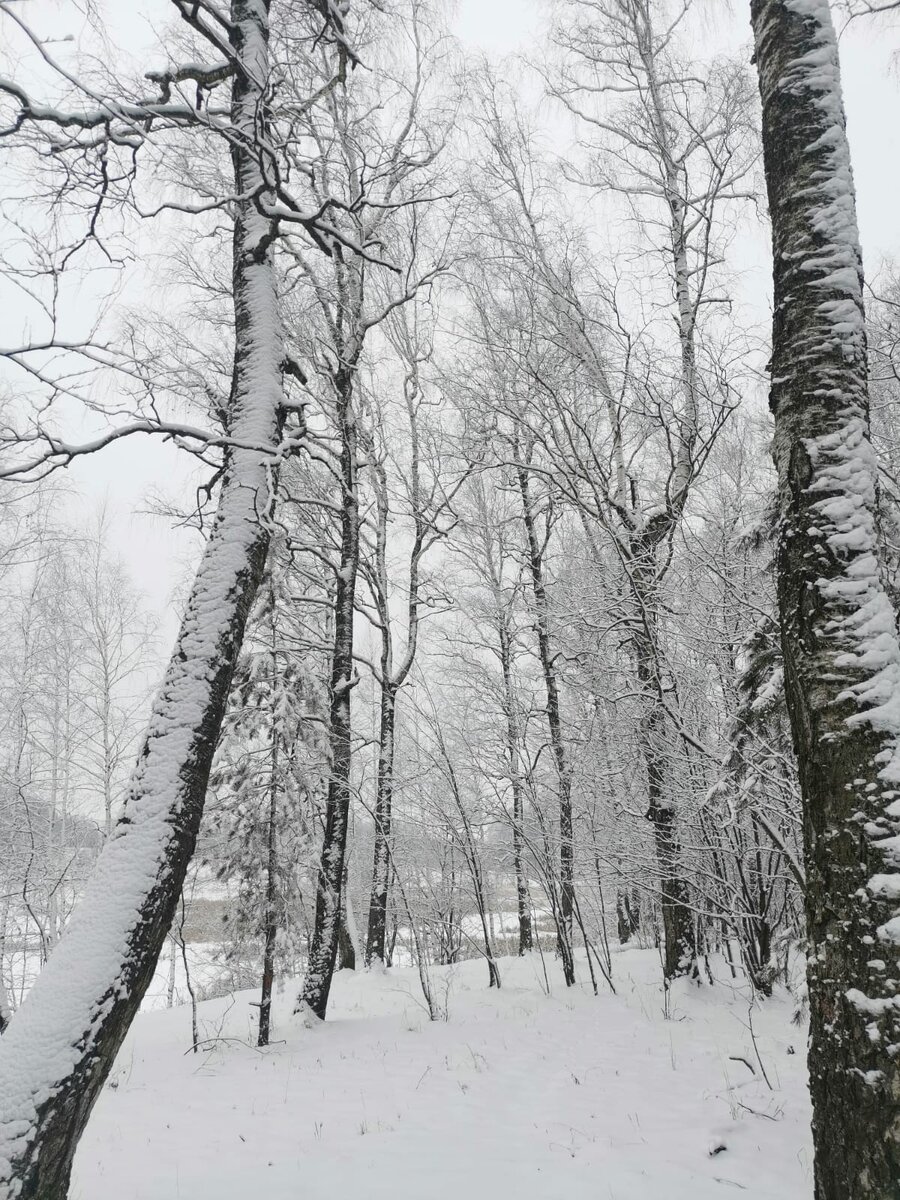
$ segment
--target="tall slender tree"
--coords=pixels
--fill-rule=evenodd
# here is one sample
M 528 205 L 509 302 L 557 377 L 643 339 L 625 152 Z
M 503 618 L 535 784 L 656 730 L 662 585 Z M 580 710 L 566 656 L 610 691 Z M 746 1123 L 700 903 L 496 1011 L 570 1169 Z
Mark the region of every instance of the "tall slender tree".
M 669 286 L 661 298 L 674 318 L 678 366 L 668 366 L 676 396 L 664 399 L 666 387 L 654 384 L 666 417 L 671 466 L 662 486 L 641 506 L 627 490 L 622 448 L 628 433 L 614 414 L 617 469 L 606 502 L 608 527 L 614 529 L 633 604 L 631 651 L 644 702 L 642 741 L 646 768 L 648 807 L 658 857 L 664 937 L 664 970 L 667 978 L 689 970 L 694 957 L 693 915 L 681 861 L 682 852 L 668 756 L 673 732 L 665 710 L 665 692 L 670 689 L 661 628 L 662 590 L 669 559 L 667 549 L 680 527 L 697 474 L 710 440 L 703 432 L 703 413 L 716 405 L 716 370 L 704 338 L 703 314 L 726 296 L 717 268 L 726 239 L 724 214 L 746 192 L 755 154 L 749 131 L 749 82 L 743 66 L 725 60 L 701 65 L 679 60 L 676 40 L 692 6 L 688 0 L 668 18 L 660 0 L 570 0 L 555 36 L 564 51 L 563 65 L 550 90 L 580 122 L 589 164 L 577 181 L 597 190 L 626 196 L 641 225 L 641 250 L 663 263 Z M 581 337 L 576 346 L 593 370 L 612 415 L 602 336 Z
M 378 746 L 375 785 L 373 868 L 366 941 L 366 966 L 385 961 L 388 902 L 392 867 L 390 850 L 398 698 L 414 665 L 423 613 L 427 615 L 430 598 L 424 568 L 426 556 L 453 526 L 451 503 L 466 473 L 451 481 L 451 469 L 441 469 L 448 454 L 439 440 L 435 445 L 437 421 L 428 422 L 428 409 L 437 403 L 430 398 L 424 372 L 432 357 L 433 329 L 427 316 L 402 307 L 392 314 L 385 331 L 402 367 L 403 419 L 398 427 L 383 410 L 372 413 L 373 436 L 369 454 L 376 510 L 373 551 L 363 565 L 380 639 L 379 662 L 372 667 L 379 694 Z M 406 525 L 411 536 L 400 582 L 393 578 L 393 542 L 402 540 Z M 405 601 L 399 622 L 392 603 L 395 590 L 402 589 Z M 404 449 L 400 455 L 388 445 L 395 437 Z M 405 641 L 402 645 L 397 626 L 404 625 Z
M 307 343 L 322 397 L 322 412 L 338 448 L 332 467 L 339 532 L 334 553 L 334 618 L 329 720 L 330 772 L 314 926 L 307 971 L 297 1003 L 324 1020 L 339 944 L 345 862 L 350 822 L 352 750 L 352 690 L 358 678 L 354 660 L 354 632 L 363 512 L 361 496 L 365 430 L 360 376 L 376 330 L 443 270 L 439 249 L 434 261 L 422 265 L 415 211 L 436 189 L 433 168 L 443 146 L 443 133 L 425 99 L 441 40 L 429 26 L 423 0 L 404 0 L 385 23 L 369 26 L 370 42 L 359 31 L 359 43 L 379 66 L 378 73 L 358 74 L 328 95 L 324 107 L 328 118 L 303 131 L 322 147 L 321 200 L 339 194 L 343 207 L 337 221 L 348 242 L 366 245 L 378 242 L 394 270 L 379 277 L 367 260 L 337 252 L 325 271 L 302 249 L 295 254 L 299 276 L 315 297 L 314 313 L 297 333 L 299 343 Z M 404 20 L 409 42 L 390 36 Z

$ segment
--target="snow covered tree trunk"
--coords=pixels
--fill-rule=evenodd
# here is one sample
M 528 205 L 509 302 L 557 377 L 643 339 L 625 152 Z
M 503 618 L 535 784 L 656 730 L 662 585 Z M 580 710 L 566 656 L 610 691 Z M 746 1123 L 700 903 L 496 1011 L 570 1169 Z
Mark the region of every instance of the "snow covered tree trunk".
M 358 438 L 353 403 L 353 366 L 342 366 L 335 378 L 341 446 L 341 552 L 336 584 L 334 618 L 334 638 L 330 687 L 329 732 L 330 767 L 323 846 L 318 879 L 314 929 L 306 976 L 297 1004 L 306 1005 L 322 1020 L 325 1016 L 339 942 L 342 886 L 350 807 L 350 778 L 352 755 L 351 692 L 353 685 L 353 631 L 355 590 L 359 558 Z
M 882 585 L 876 533 L 877 467 L 870 441 L 861 259 L 836 40 L 827 0 L 752 0 L 751 9 L 763 110 L 764 156 L 773 233 L 774 309 L 771 401 L 781 521 L 778 555 L 778 586 L 786 692 L 802 787 L 807 878 L 808 970 L 811 1022 L 809 1049 L 817 1200 L 896 1200 L 900 1193 L 900 914 L 900 658 L 893 609 Z
M 85 896 L 66 933 L 0 1043 L 0 1197 L 60 1200 L 67 1194 L 72 1162 L 80 1135 L 151 979 L 174 913 L 198 831 L 210 767 L 244 625 L 264 567 L 269 539 L 262 516 L 271 501 L 271 470 L 265 448 L 276 449 L 281 425 L 281 353 L 269 223 L 251 199 L 235 203 L 234 258 L 235 357 L 227 433 L 244 447 L 228 450 L 216 516 L 187 606 L 175 650 L 153 710 L 148 732 L 127 794 L 124 814 L 102 851 Z M 262 181 L 254 147 L 265 108 L 268 74 L 268 5 L 266 0 L 233 0 L 230 25 L 233 49 L 241 65 L 232 84 L 232 119 L 247 141 L 232 143 L 237 195 L 259 195 Z

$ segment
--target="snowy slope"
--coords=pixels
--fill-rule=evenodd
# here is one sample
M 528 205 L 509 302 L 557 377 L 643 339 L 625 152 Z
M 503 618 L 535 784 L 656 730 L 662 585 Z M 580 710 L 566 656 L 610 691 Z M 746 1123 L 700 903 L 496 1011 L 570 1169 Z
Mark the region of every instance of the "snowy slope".
M 799 1200 L 811 1194 L 804 1031 L 791 1024 L 792 1001 L 784 995 L 752 1010 L 752 1024 L 770 1089 L 762 1076 L 749 1028 L 747 997 L 722 979 L 715 987 L 678 984 L 665 1017 L 658 959 L 652 951 L 626 950 L 613 956 L 618 995 L 564 989 L 557 964 L 548 963 L 553 994 L 545 995 L 540 959 L 502 960 L 503 990 L 490 992 L 483 962 L 434 970 L 438 993 L 448 998 L 449 1021 L 429 1024 L 413 971 L 337 975 L 329 1022 L 311 1029 L 290 1016 L 294 988 L 279 996 L 275 1036 L 284 1040 L 262 1052 L 251 1048 L 255 992 L 201 1004 L 202 1036 L 220 1039 L 191 1055 L 189 1009 L 142 1013 L 125 1044 L 75 1160 L 74 1200 L 248 1200 L 300 1200 L 327 1194 L 359 1200 L 477 1200 L 497 1197 L 524 1200 L 710 1200 L 742 1191 L 756 1200 Z

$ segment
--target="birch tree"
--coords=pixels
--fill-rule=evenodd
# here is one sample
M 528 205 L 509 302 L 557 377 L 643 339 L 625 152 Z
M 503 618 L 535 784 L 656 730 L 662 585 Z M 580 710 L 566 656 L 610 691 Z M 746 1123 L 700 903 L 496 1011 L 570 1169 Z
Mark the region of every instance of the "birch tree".
M 358 74 L 324 98 L 325 118 L 310 126 L 304 113 L 298 125 L 320 150 L 321 169 L 314 186 L 325 204 L 330 196 L 341 197 L 341 210 L 335 221 L 349 244 L 380 244 L 393 270 L 379 274 L 367 260 L 337 252 L 327 265 L 312 260 L 306 246 L 289 245 L 299 278 L 312 295 L 311 309 L 295 331 L 296 344 L 306 347 L 313 367 L 318 412 L 330 450 L 327 463 L 335 487 L 330 506 L 336 517 L 337 537 L 329 561 L 334 577 L 333 638 L 329 695 L 329 779 L 314 928 L 306 974 L 297 1003 L 324 1020 L 338 950 L 352 789 L 352 691 L 358 679 L 354 658 L 354 633 L 363 513 L 360 475 L 365 463 L 364 407 L 360 381 L 366 355 L 379 327 L 398 309 L 409 303 L 443 270 L 440 248 L 433 261 L 421 261 L 415 218 L 406 215 L 435 195 L 434 165 L 444 142 L 435 110 L 427 104 L 429 85 L 439 57 L 440 37 L 429 26 L 421 0 L 410 0 L 395 12 L 392 25 L 371 27 L 368 53 L 380 66 L 374 79 Z
M 753 156 L 748 127 L 749 93 L 744 69 L 727 61 L 698 66 L 679 61 L 675 41 L 691 5 L 686 2 L 671 20 L 658 0 L 576 0 L 568 6 L 572 21 L 559 23 L 556 36 L 566 56 L 551 89 L 585 129 L 589 164 L 578 180 L 607 193 L 624 195 L 643 230 L 645 251 L 662 260 L 670 285 L 668 302 L 675 319 L 679 368 L 675 381 L 679 394 L 667 418 L 671 467 L 662 492 L 641 510 L 631 503 L 620 478 L 610 498 L 622 529 L 619 539 L 636 608 L 632 642 L 637 676 L 645 697 L 644 736 L 649 815 L 657 845 L 662 883 L 666 977 L 688 970 L 693 956 L 691 920 L 687 893 L 681 876 L 677 817 L 667 781 L 666 745 L 669 739 L 663 696 L 667 683 L 658 626 L 659 596 L 669 544 L 682 519 L 702 454 L 701 416 L 715 389 L 709 365 L 702 362 L 703 312 L 727 300 L 716 271 L 722 250 L 724 211 L 748 192 Z
M 402 415 L 399 422 L 389 420 L 387 412 L 374 396 L 373 433 L 369 455 L 375 506 L 374 551 L 364 559 L 364 572 L 371 597 L 380 644 L 378 662 L 371 664 L 379 695 L 378 746 L 375 785 L 373 870 L 366 939 L 366 966 L 384 962 L 391 863 L 390 840 L 394 784 L 394 767 L 398 696 L 415 664 L 420 624 L 433 602 L 425 572 L 426 555 L 449 533 L 453 523 L 452 502 L 466 474 L 459 473 L 439 433 L 440 412 L 428 413 L 440 405 L 440 399 L 431 399 L 425 373 L 433 353 L 433 317 L 409 304 L 392 312 L 385 329 L 402 371 Z M 412 538 L 402 555 L 402 577 L 395 579 L 396 545 L 407 530 Z M 405 597 L 403 617 L 398 621 L 393 602 L 395 590 Z M 404 447 L 400 452 L 388 443 L 396 440 Z
M 883 586 L 877 531 L 878 478 L 870 436 L 862 265 L 836 39 L 828 0 L 752 0 L 751 11 L 763 114 L 763 143 L 772 227 L 774 298 L 770 404 L 774 415 L 780 525 L 777 564 L 786 696 L 799 768 L 804 811 L 809 992 L 811 1024 L 809 1052 L 817 1200 L 896 1200 L 900 1176 L 900 1055 L 900 1001 L 895 970 L 900 932 L 900 828 L 897 784 L 900 779 L 900 656 L 893 609 Z
M 491 690 L 491 699 L 502 714 L 502 726 L 499 735 L 501 770 L 506 779 L 512 804 L 504 804 L 504 814 L 512 832 L 512 859 L 515 884 L 519 956 L 534 949 L 534 935 L 529 888 L 526 828 L 526 777 L 528 752 L 524 744 L 522 701 L 517 685 L 517 660 L 522 652 L 522 622 L 521 540 L 517 535 L 517 516 L 515 502 L 497 486 L 489 486 L 482 474 L 476 474 L 468 488 L 460 518 L 460 535 L 455 540 L 455 552 L 465 561 L 473 575 L 477 590 L 486 596 L 483 602 L 469 595 L 465 608 L 466 618 L 480 634 L 499 666 L 499 688 Z M 487 752 L 492 763 L 499 752 L 492 743 Z
M 299 213 L 280 188 L 273 140 L 269 0 L 233 0 L 227 19 L 217 8 L 175 1 L 176 8 L 213 59 L 208 65 L 175 66 L 152 76 L 163 98 L 133 102 L 92 97 L 91 107 L 69 111 L 39 104 L 16 83 L 2 83 L 18 110 L 8 131 L 13 137 L 34 128 L 65 152 L 89 157 L 118 139 L 133 147 L 156 117 L 207 130 L 211 122 L 227 143 L 232 163 L 234 370 L 223 435 L 211 439 L 223 448 L 217 511 L 186 608 L 175 650 L 153 709 L 149 728 L 125 801 L 124 814 L 104 848 L 79 911 L 0 1044 L 0 1195 L 59 1199 L 66 1194 L 77 1141 L 150 980 L 174 912 L 197 835 L 210 766 L 247 617 L 263 571 L 269 540 L 269 514 L 286 413 L 282 377 L 283 353 L 273 257 L 274 222 L 298 217 L 322 247 L 330 245 L 311 214 Z M 37 455 L 17 468 L 69 460 L 76 451 L 36 431 Z M 203 103 L 202 86 L 230 79 L 230 102 L 212 119 Z M 4 3 L 2 15 L 20 24 L 12 5 Z M 118 429 L 98 440 L 100 445 L 126 432 Z M 182 88 L 193 98 L 171 99 Z M 337 55 L 343 72 L 347 53 Z

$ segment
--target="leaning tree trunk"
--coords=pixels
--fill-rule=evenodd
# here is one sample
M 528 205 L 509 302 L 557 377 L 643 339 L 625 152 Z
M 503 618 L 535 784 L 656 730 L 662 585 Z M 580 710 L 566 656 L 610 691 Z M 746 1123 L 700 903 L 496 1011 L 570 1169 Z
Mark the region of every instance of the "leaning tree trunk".
M 240 447 L 227 451 L 217 513 L 126 800 L 124 814 L 102 850 L 84 898 L 67 931 L 0 1043 L 0 1197 L 60 1200 L 67 1194 L 73 1156 L 83 1128 L 149 983 L 174 913 L 199 827 L 210 766 L 245 625 L 265 563 L 269 537 L 260 516 L 271 502 L 271 456 L 280 438 L 282 392 L 276 292 L 269 249 L 270 225 L 251 200 L 235 202 L 234 261 L 235 359 L 227 432 Z M 265 3 L 233 0 L 231 33 L 235 54 L 251 68 L 234 74 L 231 114 L 236 127 L 247 130 L 246 143 L 232 142 L 237 196 L 256 196 L 263 183 L 251 148 L 265 100 L 268 34 Z
M 771 399 L 781 521 L 777 563 L 786 692 L 803 796 L 811 1031 L 809 1052 L 817 1200 L 896 1200 L 900 1195 L 900 991 L 898 980 L 900 873 L 900 656 L 893 610 L 882 584 L 877 541 L 877 465 L 870 440 L 861 261 L 836 41 L 827 0 L 752 0 L 751 7 L 763 110 L 763 143 L 773 238 L 774 310 Z
M 335 592 L 334 637 L 330 691 L 329 726 L 330 771 L 326 807 L 326 821 L 318 880 L 315 921 L 306 975 L 298 1000 L 298 1007 L 305 1005 L 321 1020 L 325 1017 L 339 943 L 342 886 L 351 800 L 350 777 L 352 756 L 351 691 L 353 684 L 353 632 L 355 589 L 359 558 L 359 514 L 357 472 L 358 439 L 353 408 L 353 367 L 343 366 L 336 377 L 336 394 L 341 442 L 341 552 Z

